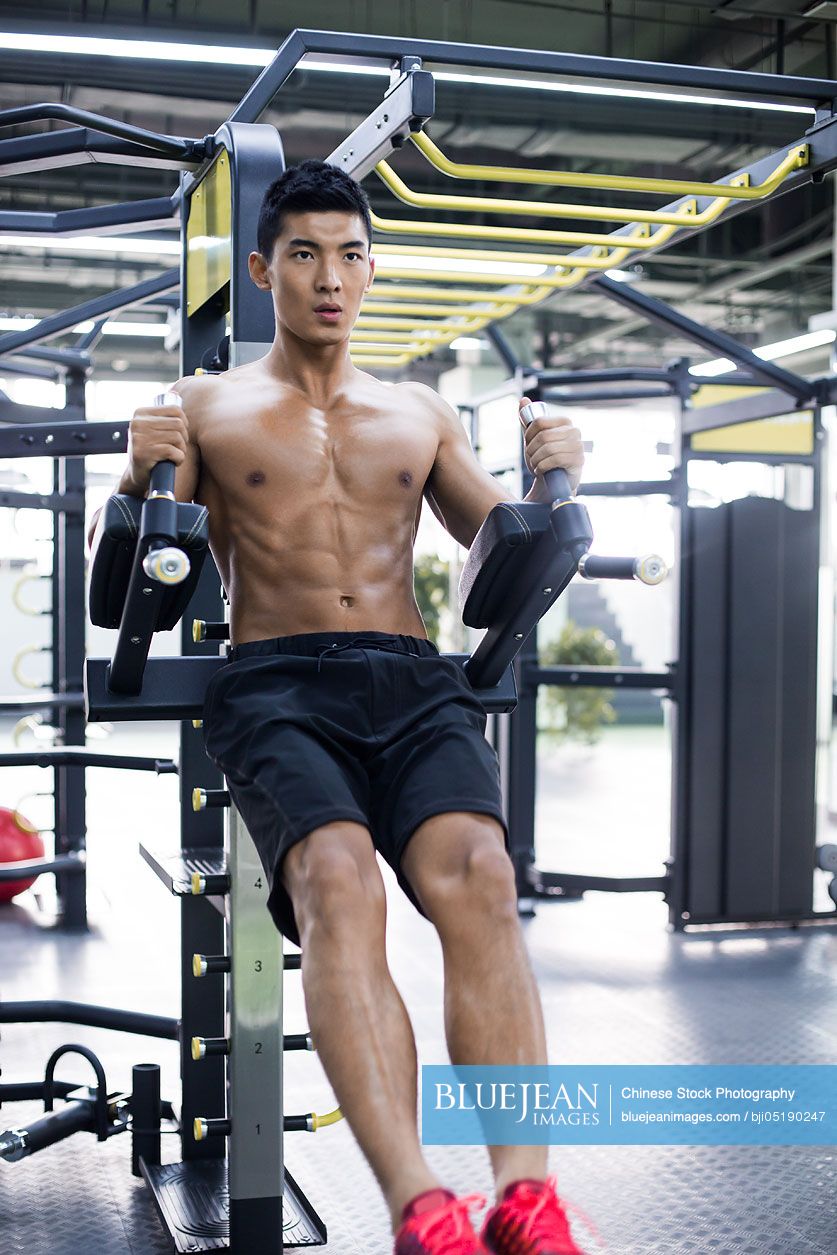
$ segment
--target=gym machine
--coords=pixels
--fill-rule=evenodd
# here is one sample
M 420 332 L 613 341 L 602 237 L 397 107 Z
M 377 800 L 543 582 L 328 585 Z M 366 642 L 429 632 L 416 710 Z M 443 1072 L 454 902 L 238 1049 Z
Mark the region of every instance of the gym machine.
M 253 1234 L 266 1254 L 323 1240 L 324 1228 L 286 1172 L 284 1193 L 289 1229 L 283 1236 L 283 1132 L 314 1125 L 315 1117 L 281 1116 L 282 1050 L 308 1046 L 281 1036 L 282 976 L 300 957 L 285 954 L 264 907 L 265 892 L 251 842 L 196 734 L 207 682 L 225 659 L 212 650 L 226 633 L 218 576 L 204 546 L 191 549 L 179 520 L 182 513 L 155 475 L 155 496 L 141 507 L 132 539 L 99 531 L 96 559 L 106 571 L 118 551 L 127 583 L 119 621 L 118 692 L 109 660 L 88 660 L 85 677 L 88 719 L 177 718 L 181 723 L 181 853 L 172 861 L 144 847 L 142 856 L 181 903 L 181 1021 L 159 1022 L 156 1035 L 180 1041 L 182 1094 L 179 1114 L 183 1163 L 162 1166 L 155 1145 L 154 1125 L 169 1113 L 149 1084 L 135 1079 L 133 1095 L 111 1095 L 112 1120 L 151 1140 L 135 1153 L 136 1168 L 147 1175 L 176 1248 L 253 1250 Z M 820 111 L 806 139 L 712 185 L 654 187 L 680 197 L 655 215 L 630 211 L 621 227 L 590 243 L 563 232 L 574 251 L 551 261 L 536 285 L 485 276 L 483 289 L 465 293 L 462 274 L 404 269 L 396 250 L 382 248 L 376 313 L 445 318 L 400 343 L 397 322 L 376 341 L 354 337 L 353 358 L 361 365 L 399 365 L 554 293 L 559 287 L 608 282 L 596 272 L 746 207 L 747 200 L 788 190 L 837 166 L 837 125 L 830 112 L 837 85 L 813 80 L 378 37 L 295 31 L 215 136 L 198 141 L 158 136 L 58 105 L 72 130 L 0 141 L 0 170 L 36 159 L 69 165 L 94 153 L 184 170 L 179 190 L 170 198 L 47 215 L 37 226 L 29 214 L 0 213 L 0 229 L 63 230 L 124 223 L 150 226 L 181 217 L 183 269 L 161 277 L 161 291 L 181 287 L 181 374 L 232 367 L 261 356 L 273 338 L 269 300 L 246 281 L 244 266 L 262 193 L 284 166 L 279 135 L 257 120 L 306 54 L 356 58 L 392 68 L 392 83 L 382 103 L 328 159 L 360 179 L 374 169 L 387 181 L 386 157 L 419 132 L 433 112 L 433 82 L 424 62 L 579 75 L 816 101 Z M 490 711 L 509 711 L 517 700 L 511 662 L 586 555 L 591 535 L 585 509 L 556 490 L 555 508 L 535 506 L 518 533 L 501 506 L 486 520 L 463 579 L 463 616 L 486 631 L 483 656 L 458 657 Z M 207 626 L 183 632 L 183 657 L 147 659 L 149 637 L 179 595 L 176 584 L 156 589 L 162 567 L 142 566 L 152 545 L 184 551 L 189 560 L 189 615 Z M 16 1019 L 67 1018 L 131 1030 L 129 1012 L 30 1003 Z M 45 318 L 34 332 L 0 336 L 0 355 L 69 329 L 80 315 Z M 51 452 L 78 456 L 79 424 L 63 423 L 50 428 Z M 66 1117 L 70 1126 L 105 1131 L 101 1101 L 107 1085 L 100 1076 L 91 1115 Z M 272 1060 L 269 1087 L 256 1089 L 247 1053 Z M 95 439 L 124 449 L 124 425 L 98 424 Z M 135 618 L 137 581 L 150 588 L 156 614 Z M 0 124 L 56 116 L 35 105 L 24 120 L 16 110 L 0 115 Z M 27 1148 L 26 1129 L 3 1141 L 14 1157 Z M 411 230 L 416 224 L 375 219 L 376 230 Z M 514 239 L 512 228 L 486 229 L 485 239 Z M 599 572 L 625 576 L 624 560 Z M 468 198 L 471 208 L 488 211 L 485 198 Z M 174 1211 L 186 1206 L 187 1236 Z M 479 239 L 477 227 L 451 234 Z M 433 301 L 420 311 L 402 301 Z M 424 223 L 422 229 L 439 233 L 443 224 Z M 252 981 L 257 961 L 265 984 Z M 426 144 L 423 155 L 442 161 Z

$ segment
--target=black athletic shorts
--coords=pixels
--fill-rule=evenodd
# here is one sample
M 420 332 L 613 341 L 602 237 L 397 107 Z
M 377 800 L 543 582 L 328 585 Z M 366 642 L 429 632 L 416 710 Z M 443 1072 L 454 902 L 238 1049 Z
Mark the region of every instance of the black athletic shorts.
M 207 689 L 203 717 L 206 752 L 227 778 L 229 790 L 257 848 L 271 887 L 268 906 L 279 930 L 296 944 L 300 941 L 291 901 L 280 879 L 281 862 L 290 847 L 319 826 L 338 820 L 352 820 L 369 828 L 375 847 L 392 867 L 404 892 L 420 912 L 420 905 L 400 869 L 401 859 L 411 835 L 429 817 L 452 810 L 493 815 L 505 831 L 497 755 L 485 738 L 486 714 L 457 662 L 443 657 L 428 639 L 374 632 L 294 635 L 245 643 L 230 650 L 230 661 L 214 675 Z

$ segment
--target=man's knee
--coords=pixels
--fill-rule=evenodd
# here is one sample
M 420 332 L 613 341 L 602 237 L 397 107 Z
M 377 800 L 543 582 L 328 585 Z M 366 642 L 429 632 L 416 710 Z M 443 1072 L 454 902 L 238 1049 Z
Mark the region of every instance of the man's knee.
M 386 908 L 385 891 L 369 831 L 360 824 L 338 821 L 315 829 L 290 849 L 283 862 L 282 878 L 293 904 L 301 936 L 314 923 L 334 931 L 381 924 Z
M 454 839 L 441 845 L 433 838 L 421 841 L 422 829 L 418 830 L 411 844 L 411 880 L 424 910 L 437 926 L 454 926 L 467 918 L 471 927 L 474 914 L 494 923 L 518 923 L 517 896 L 513 866 L 504 846 L 500 826 L 495 822 L 481 817 L 475 821 L 460 821 Z

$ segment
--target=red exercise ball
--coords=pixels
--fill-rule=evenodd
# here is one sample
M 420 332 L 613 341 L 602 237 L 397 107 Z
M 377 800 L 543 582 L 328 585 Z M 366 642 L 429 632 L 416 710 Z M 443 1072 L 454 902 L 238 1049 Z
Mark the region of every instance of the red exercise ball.
M 27 819 L 16 810 L 0 807 L 0 865 L 44 857 L 45 851 L 44 844 L 39 832 Z M 7 903 L 30 887 L 37 877 L 32 877 L 5 882 L 0 881 L 0 903 Z

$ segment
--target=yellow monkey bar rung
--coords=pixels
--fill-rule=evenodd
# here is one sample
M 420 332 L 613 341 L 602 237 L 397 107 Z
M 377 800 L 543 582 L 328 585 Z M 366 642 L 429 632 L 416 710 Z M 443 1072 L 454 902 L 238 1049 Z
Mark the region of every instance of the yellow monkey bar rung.
M 386 245 L 378 255 L 381 274 L 389 278 L 413 279 L 423 274 L 428 280 L 473 282 L 473 275 L 463 271 L 418 271 L 406 269 L 395 270 L 389 263 L 390 257 L 413 256 L 443 257 L 463 261 L 471 257 L 474 261 L 521 262 L 533 265 L 533 259 L 541 259 L 540 264 L 550 264 L 561 268 L 560 274 L 553 275 L 521 276 L 516 282 L 529 282 L 541 287 L 572 287 L 582 280 L 577 273 L 592 270 L 610 270 L 632 255 L 631 238 L 614 231 L 610 250 L 595 248 L 588 254 L 569 254 L 546 259 L 540 254 L 517 254 L 472 248 L 465 251 L 428 245 Z M 719 196 L 698 214 L 695 200 L 685 204 L 683 212 L 690 222 L 701 221 L 704 226 L 720 217 L 730 202 Z M 659 228 L 651 238 L 656 248 L 668 242 L 677 229 L 670 225 Z M 486 284 L 513 284 L 517 276 L 480 274 L 478 280 Z M 629 243 L 629 247 L 622 246 L 622 241 Z
M 533 280 L 527 276 L 484 274 L 478 275 L 480 282 L 505 286 L 516 283 L 536 283 L 540 289 L 559 289 L 579 283 L 586 273 L 584 269 L 577 270 L 573 269 L 562 275 L 539 275 Z M 384 264 L 378 269 L 386 279 L 398 279 L 419 280 L 426 278 L 433 282 L 472 283 L 475 277 L 474 272 L 438 271 L 393 267 Z M 516 296 L 504 294 L 503 300 L 517 300 Z M 545 291 L 536 299 L 541 300 L 549 293 Z
M 465 250 L 431 245 L 387 245 L 375 253 L 378 261 L 391 257 L 417 256 L 459 260 L 475 260 L 502 263 L 516 263 L 554 267 L 572 266 L 587 269 L 608 269 L 621 263 L 633 250 L 633 236 L 622 236 L 614 234 L 606 249 L 596 248 L 586 255 L 572 254 L 561 254 L 555 255 L 536 253 L 472 249 Z M 671 226 L 659 228 L 650 238 L 655 247 L 660 247 L 673 236 L 678 228 Z
M 361 315 L 354 324 L 355 328 L 365 329 L 376 328 L 398 330 L 411 330 L 417 327 L 422 327 L 433 330 L 443 324 L 439 321 L 426 320 L 409 317 L 369 317 Z M 471 311 L 459 311 L 455 309 L 451 311 L 445 310 L 446 315 L 459 316 L 460 312 L 466 313 Z M 394 306 L 399 312 L 410 313 L 412 308 L 411 306 L 404 307 Z
M 731 199 L 759 199 L 770 195 L 784 178 L 784 174 L 776 181 L 781 166 L 761 184 L 703 182 L 628 176 L 605 175 L 588 173 L 457 163 L 446 156 L 425 132 L 417 132 L 410 135 L 412 141 L 435 168 L 450 177 L 475 181 L 490 181 L 574 187 L 590 190 L 606 190 L 664 194 L 672 196 L 717 196 L 721 187 L 728 189 L 724 195 Z M 804 150 L 804 158 L 799 165 L 807 165 L 808 145 L 797 146 L 796 152 Z
M 485 320 L 473 320 L 473 322 L 429 330 L 419 327 L 408 330 L 392 330 L 378 329 L 362 330 L 358 333 L 352 332 L 351 344 L 367 342 L 380 342 L 409 343 L 421 341 L 442 341 L 449 333 L 454 336 L 468 333 L 482 328 L 485 324 Z
M 693 203 L 680 210 L 647 210 L 551 202 L 463 196 L 415 192 L 404 183 L 386 161 L 382 161 L 374 168 L 392 194 L 405 203 L 426 208 L 474 212 L 570 218 L 580 220 L 632 223 L 655 223 L 685 227 L 707 226 L 729 203 L 731 197 L 719 195 L 718 191 L 749 186 L 749 174 L 735 175 L 728 184 L 710 184 L 715 200 L 699 213 Z M 762 196 L 771 195 L 790 173 L 805 166 L 809 156 L 809 145 L 803 144 L 792 147 L 772 174 L 759 186 Z
M 506 312 L 506 304 L 500 304 L 496 298 L 492 298 L 493 308 L 489 310 L 477 309 L 474 305 L 450 306 L 415 302 L 379 301 L 365 302 L 362 307 L 363 312 L 356 325 L 372 326 L 372 322 L 366 319 L 366 315 L 412 315 L 410 319 L 403 319 L 405 324 L 414 325 L 414 319 L 469 317 L 475 314 L 490 313 L 492 317 L 501 316 L 501 311 Z M 381 321 L 380 325 L 401 326 L 401 319 L 389 318 Z M 480 300 L 487 302 L 487 298 L 481 297 Z M 437 325 L 433 322 L 428 321 L 428 325 Z M 507 313 L 513 309 L 510 304 Z
M 416 355 L 404 354 L 397 358 L 391 358 L 381 357 L 373 354 L 365 355 L 352 352 L 351 357 L 352 361 L 362 367 L 384 367 L 390 369 L 396 368 L 410 363 L 415 360 Z
M 496 311 L 477 311 L 470 308 L 459 310 L 445 310 L 445 318 L 441 320 L 402 317 L 368 317 L 361 315 L 354 325 L 360 329 L 373 329 L 406 330 L 419 332 L 423 334 L 434 333 L 456 326 L 466 327 L 474 316 L 490 314 L 491 317 L 497 317 Z M 451 323 L 451 318 L 461 318 L 466 321 L 458 323 Z M 407 306 L 404 312 L 409 313 L 413 307 Z
M 396 234 L 414 234 L 473 239 L 497 240 L 532 244 L 594 246 L 612 247 L 612 241 L 607 233 L 560 231 L 494 226 L 473 225 L 464 223 L 448 223 L 382 218 L 373 212 L 371 216 L 372 224 L 376 230 Z M 633 248 L 646 249 L 656 246 L 647 231 L 639 230 L 629 241 Z
M 391 301 L 399 301 L 427 300 L 454 303 L 464 301 L 478 301 L 495 304 L 503 304 L 507 298 L 501 294 L 475 289 L 426 287 L 403 284 L 392 284 L 382 285 L 377 279 L 369 303 L 364 302 L 363 309 L 372 308 L 372 303 L 381 298 Z
M 373 351 L 387 354 L 392 353 L 396 354 L 405 351 L 407 346 L 417 347 L 425 342 L 421 336 L 417 335 L 411 336 L 407 335 L 405 340 L 394 344 L 388 341 L 387 337 L 374 335 L 370 333 L 362 333 L 358 336 L 352 335 L 349 342 L 353 352 L 356 347 L 363 351 Z M 393 335 L 406 333 L 392 333 Z

